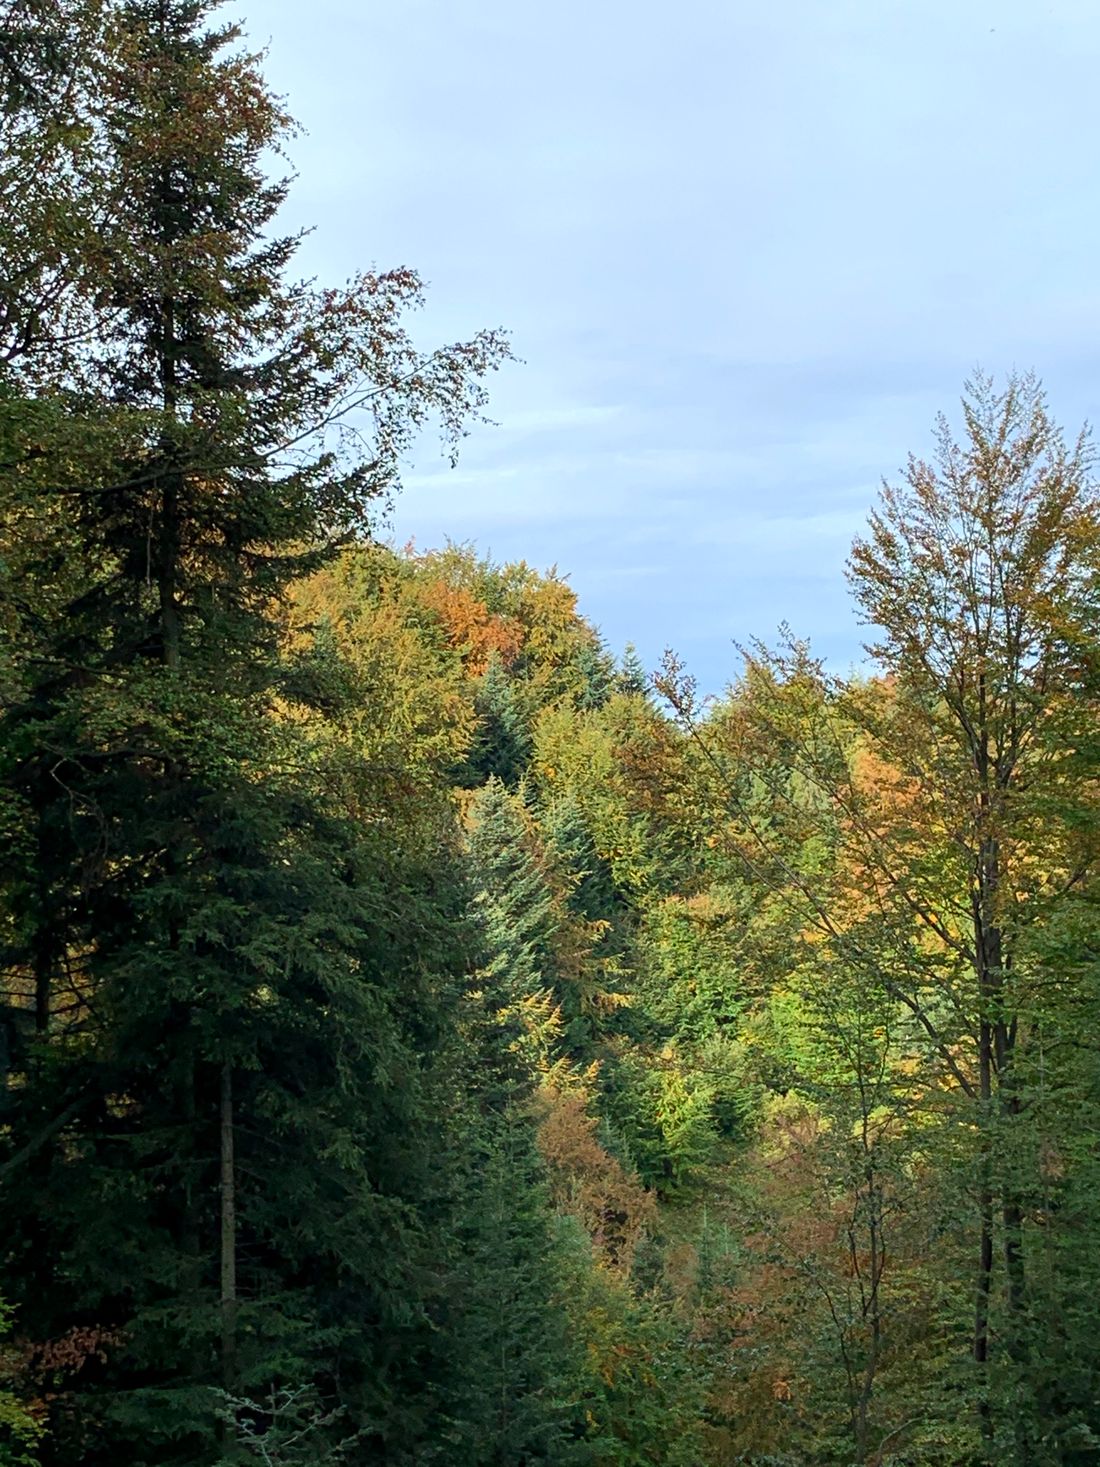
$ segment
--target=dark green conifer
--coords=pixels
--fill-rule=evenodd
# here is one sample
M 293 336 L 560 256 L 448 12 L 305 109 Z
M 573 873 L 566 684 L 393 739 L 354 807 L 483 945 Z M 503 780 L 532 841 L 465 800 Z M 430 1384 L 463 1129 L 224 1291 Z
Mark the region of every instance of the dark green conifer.
M 588 921 L 613 922 L 621 909 L 609 864 L 598 853 L 580 802 L 574 789 L 568 787 L 539 814 L 539 827 L 551 857 L 557 863 L 568 889 L 568 905 L 577 915 Z
M 626 644 L 615 681 L 616 690 L 626 696 L 647 697 L 650 686 L 650 679 L 633 643 Z
M 522 775 L 530 752 L 530 740 L 526 724 L 516 698 L 511 678 L 496 650 L 489 655 L 487 667 L 474 696 L 478 722 L 464 783 L 477 785 L 495 777 L 508 785 L 514 785 Z
M 553 893 L 533 853 L 531 835 L 526 827 L 516 798 L 497 777 L 491 777 L 474 801 L 471 812 L 470 846 L 478 892 L 476 902 L 484 927 L 488 966 L 505 1004 L 512 1004 L 552 985 L 554 972 L 554 940 L 558 922 Z
M 600 709 L 607 701 L 613 688 L 614 676 L 614 663 L 598 633 L 592 633 L 582 642 L 576 657 L 576 665 L 580 680 L 580 684 L 576 699 L 577 707 L 584 711 Z
M 2 854 L 5 988 L 34 1011 L 37 1034 L 14 1089 L 0 1156 L 8 1221 L 0 1263 L 31 1341 L 57 1340 L 78 1324 L 103 1342 L 54 1409 L 47 1462 L 197 1464 L 221 1459 L 213 1387 L 251 1398 L 288 1383 L 314 1385 L 376 1459 L 417 1461 L 433 1356 L 425 1234 L 442 1192 L 432 1168 L 431 1065 L 462 982 L 461 900 L 443 835 L 428 852 L 398 837 L 365 763 L 320 755 L 307 706 L 285 716 L 292 685 L 281 660 L 280 594 L 291 578 L 319 562 L 391 484 L 402 443 L 433 412 L 452 436 L 481 399 L 477 379 L 500 351 L 495 337 L 425 358 L 415 352 L 397 322 L 420 288 L 410 271 L 359 279 L 347 292 L 313 292 L 284 280 L 295 242 L 270 233 L 284 190 L 262 173 L 287 126 L 233 27 L 210 27 L 205 0 L 135 0 L 110 7 L 99 135 L 116 217 L 94 256 L 97 341 L 82 363 L 81 398 L 44 397 L 25 366 L 11 438 L 23 456 L 4 471 L 5 533 L 29 526 L 42 574 L 56 538 L 58 563 L 35 614 L 9 599 L 2 620 L 28 625 L 33 640 L 5 675 L 13 694 L 0 719 L 1 813 L 13 836 Z M 359 400 L 375 412 L 375 450 L 365 459 L 347 458 L 328 432 L 346 404 Z M 33 501 L 26 490 L 42 459 L 26 426 L 49 412 L 52 478 Z M 90 414 L 99 431 L 75 458 L 66 415 Z
M 524 1467 L 528 1464 L 574 1462 L 584 1431 L 577 1404 L 581 1366 L 577 1344 L 568 1338 L 563 1298 L 565 1261 L 557 1239 L 544 1168 L 536 1146 L 535 1067 L 546 1039 L 531 1030 L 540 993 L 551 986 L 557 917 L 553 895 L 535 855 L 519 798 L 492 777 L 475 798 L 471 813 L 470 853 L 483 951 L 474 1021 L 467 1036 L 466 1061 L 478 1057 L 462 1088 L 471 1136 L 457 1206 L 458 1309 L 462 1341 L 449 1407 L 428 1462 L 467 1467 Z

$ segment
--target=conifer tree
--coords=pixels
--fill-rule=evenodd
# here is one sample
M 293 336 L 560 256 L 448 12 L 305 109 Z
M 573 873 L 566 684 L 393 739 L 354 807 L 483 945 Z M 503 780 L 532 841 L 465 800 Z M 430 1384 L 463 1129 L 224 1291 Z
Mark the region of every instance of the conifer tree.
M 579 1408 L 581 1365 L 579 1342 L 569 1337 L 564 1297 L 567 1282 L 566 1263 L 551 1207 L 544 1166 L 535 1144 L 535 1118 L 529 1101 L 516 1092 L 507 1101 L 489 1101 L 476 1123 L 471 1159 L 458 1209 L 457 1348 L 450 1409 L 427 1445 L 423 1460 L 449 1467 L 525 1467 L 534 1463 L 564 1464 L 589 1460 L 583 1449 L 584 1424 Z
M 533 854 L 531 838 L 519 810 L 517 797 L 509 792 L 499 778 L 490 778 L 475 800 L 471 810 L 470 848 L 480 890 L 477 900 L 484 927 L 490 972 L 495 976 L 504 1003 L 515 1004 L 552 985 L 554 973 L 554 938 L 558 923 L 553 893 Z
M 317 292 L 285 281 L 295 242 L 270 233 L 284 190 L 262 172 L 288 125 L 233 27 L 211 27 L 206 0 L 134 0 L 109 7 L 98 140 L 118 217 L 95 253 L 96 341 L 81 363 L 83 393 L 102 423 L 99 463 L 68 459 L 37 512 L 71 532 L 75 564 L 56 580 L 38 657 L 20 659 L 0 728 L 0 769 L 17 837 L 1 862 L 6 911 L 19 914 L 5 949 L 6 985 L 34 1010 L 38 1037 L 19 1082 L 1 1162 L 10 1230 L 2 1260 L 30 1337 L 46 1342 L 85 1320 L 113 1342 L 57 1406 L 49 1462 L 212 1462 L 218 1453 L 213 1387 L 252 1396 L 284 1382 L 316 1382 L 342 1409 L 368 1449 L 413 1461 L 424 1425 L 416 1391 L 428 1336 L 419 1232 L 439 1185 L 430 1173 L 425 1069 L 459 985 L 462 949 L 441 937 L 461 909 L 441 848 L 436 868 L 350 815 L 373 801 L 367 765 L 325 769 L 304 720 L 285 716 L 290 687 L 280 658 L 280 597 L 291 579 L 322 560 L 392 485 L 401 446 L 434 413 L 452 440 L 482 399 L 478 379 L 503 350 L 495 335 L 424 357 L 399 325 L 420 284 L 410 271 L 360 277 L 345 292 Z M 349 402 L 374 415 L 374 448 L 364 460 L 344 451 L 337 429 Z M 8 485 L 25 494 L 30 454 Z
M 511 679 L 496 649 L 490 652 L 486 669 L 475 694 L 475 708 L 479 721 L 468 763 L 466 783 L 480 784 L 488 779 L 495 778 L 513 786 L 523 773 L 530 751 L 530 741 L 524 718 L 517 702 Z
M 597 851 L 580 802 L 573 788 L 568 787 L 540 813 L 539 827 L 549 853 L 559 866 L 569 888 L 568 904 L 575 913 L 587 921 L 612 922 L 618 913 L 619 905 L 610 867 Z
M 86 340 L 92 317 L 87 297 L 96 242 L 110 225 L 113 199 L 97 143 L 97 95 L 103 59 L 104 0 L 9 0 L 0 12 L 0 222 L 0 379 L 9 384 L 23 372 L 42 385 L 63 366 L 72 366 L 74 354 Z
M 481 1467 L 522 1467 L 531 1462 L 574 1462 L 583 1430 L 576 1406 L 580 1374 L 576 1346 L 568 1340 L 563 1302 L 564 1260 L 556 1238 L 544 1165 L 536 1145 L 536 1117 L 533 1100 L 540 1069 L 553 1064 L 557 1025 L 547 1003 L 558 918 L 553 894 L 535 858 L 516 796 L 493 777 L 478 794 L 471 809 L 470 853 L 477 892 L 474 905 L 484 945 L 474 1029 L 482 1036 L 465 1051 L 480 1058 L 462 1086 L 473 1139 L 457 1212 L 463 1345 L 448 1427 L 440 1433 L 439 1461 Z
M 580 676 L 580 686 L 576 698 L 577 706 L 583 710 L 595 710 L 604 706 L 612 690 L 614 666 L 601 637 L 594 633 L 590 640 L 585 640 L 580 647 L 576 659 L 577 670 Z
M 644 666 L 633 643 L 627 643 L 620 663 L 616 680 L 616 689 L 625 696 L 646 697 L 649 690 L 649 680 Z

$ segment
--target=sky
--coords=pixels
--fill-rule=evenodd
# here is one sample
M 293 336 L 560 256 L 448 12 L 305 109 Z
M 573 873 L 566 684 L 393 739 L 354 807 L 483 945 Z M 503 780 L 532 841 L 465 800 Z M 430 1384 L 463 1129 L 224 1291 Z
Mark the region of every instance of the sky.
M 473 432 L 454 471 L 428 442 L 409 465 L 389 533 L 427 548 L 448 538 L 564 573 L 615 652 L 632 639 L 650 667 L 672 645 L 707 689 L 719 690 L 739 667 L 737 647 L 786 623 L 840 671 L 861 659 L 861 636 L 844 579 L 844 561 L 884 478 L 896 478 L 909 452 L 927 453 L 936 412 L 952 415 L 971 370 L 1037 369 L 1058 419 L 1075 432 L 1100 401 L 1100 10 L 1093 0 L 611 0 L 250 0 L 248 36 L 269 49 L 266 73 L 304 129 L 289 149 L 298 176 L 285 219 L 314 226 L 300 256 L 306 272 L 334 284 L 361 267 L 414 266 L 430 285 L 418 331 L 430 343 L 461 339 L 483 326 L 506 326 L 521 360 L 492 379 L 492 426 Z

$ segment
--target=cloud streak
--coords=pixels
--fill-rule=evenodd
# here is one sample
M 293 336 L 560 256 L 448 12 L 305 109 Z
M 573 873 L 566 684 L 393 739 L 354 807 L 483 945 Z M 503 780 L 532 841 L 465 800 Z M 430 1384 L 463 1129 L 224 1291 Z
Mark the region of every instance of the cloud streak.
M 272 79 L 310 130 L 293 148 L 301 179 L 289 221 L 317 224 L 305 247 L 305 268 L 332 276 L 371 263 L 414 263 L 433 285 L 424 333 L 451 340 L 484 324 L 507 323 L 523 360 L 493 380 L 495 428 L 473 433 L 455 474 L 443 472 L 427 448 L 409 472 L 393 528 L 426 544 L 447 535 L 568 570 L 583 604 L 617 646 L 632 637 L 651 662 L 670 641 L 690 656 L 705 686 L 719 686 L 736 662 L 730 644 L 786 620 L 840 664 L 861 655 L 843 577 L 844 557 L 883 476 L 892 477 L 910 449 L 926 449 L 934 411 L 952 405 L 970 368 L 1039 367 L 1069 428 L 1092 410 L 1100 380 L 1100 196 L 1092 99 L 1100 60 L 1100 12 L 1091 0 L 932 0 L 871 6 L 864 0 L 796 0 L 770 7 L 687 0 L 673 12 L 651 0 L 562 0 L 554 7 L 420 0 L 367 9 L 348 0 L 267 0 Z

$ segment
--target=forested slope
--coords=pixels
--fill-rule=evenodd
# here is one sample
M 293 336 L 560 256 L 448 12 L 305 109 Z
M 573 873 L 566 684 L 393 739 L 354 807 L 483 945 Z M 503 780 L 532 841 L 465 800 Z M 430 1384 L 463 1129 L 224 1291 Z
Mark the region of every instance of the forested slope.
M 1096 724 L 1100 502 L 1086 443 L 1065 442 L 1032 378 L 969 384 L 957 439 L 948 428 L 881 498 L 850 558 L 851 591 L 875 642 L 863 673 L 836 677 L 797 640 L 744 653 L 722 698 L 702 699 L 674 655 L 657 674 L 605 646 L 561 574 L 486 559 L 473 546 L 393 549 L 383 523 L 407 448 L 433 423 L 451 452 L 486 404 L 485 380 L 509 352 L 499 332 L 425 352 L 406 325 L 423 292 L 410 269 L 364 274 L 339 290 L 298 283 L 268 169 L 290 126 L 240 39 L 202 0 L 20 0 L 0 28 L 0 1142 L 0 1464 L 104 1467 L 231 1462 L 477 1467 L 1089 1464 L 1100 1454 L 1098 992 Z

